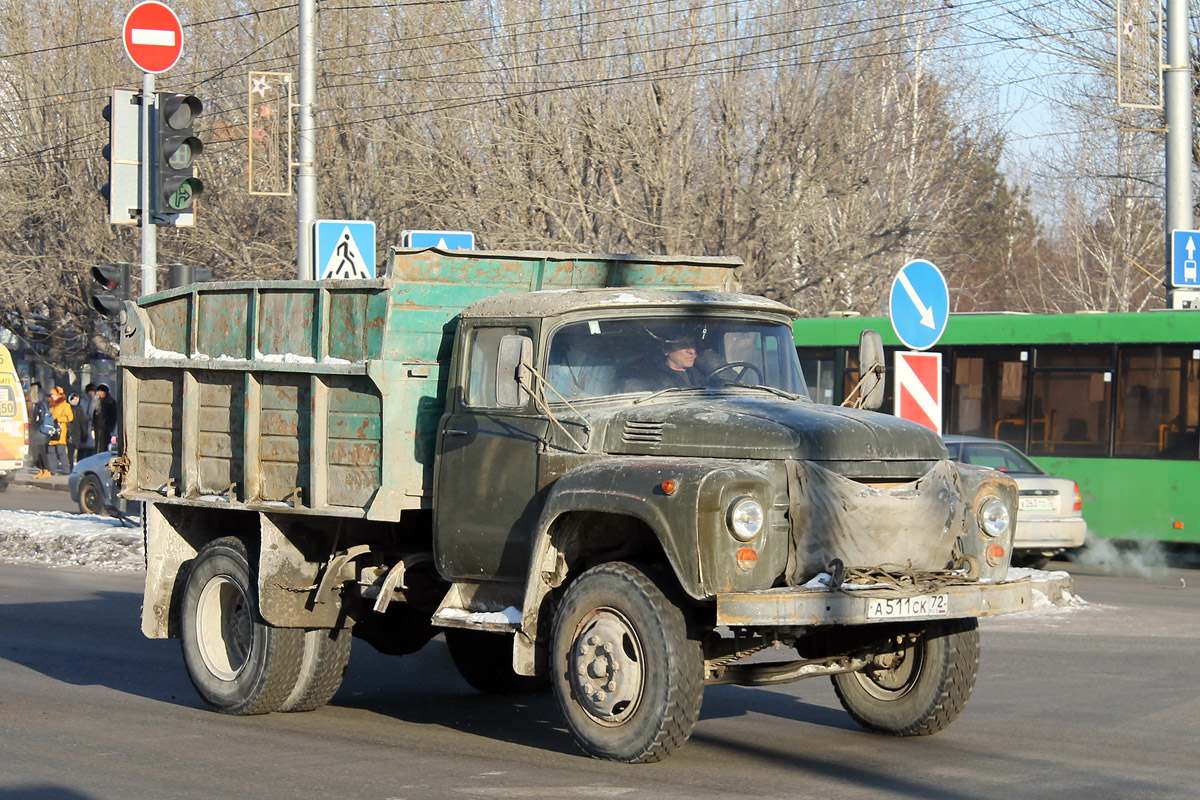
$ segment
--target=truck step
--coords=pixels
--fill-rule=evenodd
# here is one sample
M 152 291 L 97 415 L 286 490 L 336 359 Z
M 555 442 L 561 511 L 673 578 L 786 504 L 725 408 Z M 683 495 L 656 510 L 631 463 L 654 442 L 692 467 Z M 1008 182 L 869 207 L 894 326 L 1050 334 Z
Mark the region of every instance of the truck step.
M 520 587 L 514 584 L 482 583 L 464 583 L 454 583 L 431 618 L 432 624 L 439 627 L 459 628 L 500 632 L 514 632 L 520 629 L 523 594 Z

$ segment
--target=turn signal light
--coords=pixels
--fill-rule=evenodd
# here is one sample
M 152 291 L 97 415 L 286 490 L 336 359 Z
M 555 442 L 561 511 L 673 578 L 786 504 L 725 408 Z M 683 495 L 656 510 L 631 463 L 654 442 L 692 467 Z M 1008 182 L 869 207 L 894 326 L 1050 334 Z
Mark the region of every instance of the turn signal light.
M 990 566 L 998 566 L 1003 560 L 1006 554 L 1005 548 L 998 544 L 991 544 L 986 548 L 985 555 L 987 562 Z
M 675 480 L 671 479 L 665 479 L 660 486 L 665 495 L 673 495 L 677 488 L 677 484 Z
M 739 549 L 736 554 L 737 563 L 739 568 L 743 570 L 750 570 L 756 565 L 758 558 L 758 553 L 752 548 L 747 546 Z

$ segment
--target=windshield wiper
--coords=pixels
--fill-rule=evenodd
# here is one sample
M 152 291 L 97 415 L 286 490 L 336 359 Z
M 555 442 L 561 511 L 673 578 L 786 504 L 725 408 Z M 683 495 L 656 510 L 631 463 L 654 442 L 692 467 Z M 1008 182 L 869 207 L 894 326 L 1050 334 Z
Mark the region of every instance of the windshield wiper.
M 633 404 L 639 404 L 669 393 L 703 391 L 708 391 L 711 387 L 703 386 L 694 386 L 680 387 L 670 387 L 656 391 L 649 395 L 633 401 Z
M 748 384 L 727 382 L 722 386 L 729 387 L 734 387 L 763 390 L 791 400 L 796 400 L 807 399 L 805 395 L 795 394 L 772 386 L 757 384 Z

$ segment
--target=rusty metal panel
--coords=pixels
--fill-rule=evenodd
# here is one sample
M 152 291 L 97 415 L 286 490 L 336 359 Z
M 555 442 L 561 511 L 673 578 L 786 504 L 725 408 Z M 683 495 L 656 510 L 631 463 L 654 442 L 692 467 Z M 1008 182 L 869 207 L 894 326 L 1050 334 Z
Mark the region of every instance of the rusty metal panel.
M 307 290 L 299 289 L 261 290 L 259 298 L 259 315 L 257 337 L 259 353 L 290 355 L 313 358 L 317 355 L 317 306 L 320 290 L 316 287 Z
M 197 332 L 196 352 L 213 358 L 226 357 L 246 359 L 253 357 L 252 328 L 246 324 L 253 307 L 254 293 L 247 289 L 232 291 L 203 291 L 197 293 L 198 317 L 202 322 Z
M 308 467 L 313 421 L 309 412 L 311 388 L 309 376 L 284 373 L 264 373 L 261 382 L 261 407 L 259 449 L 259 468 L 262 480 L 259 498 L 264 501 L 284 501 L 293 496 L 295 489 L 300 488 L 299 504 L 308 505 L 311 500 Z
M 144 305 L 153 330 L 153 347 L 160 351 L 185 355 L 190 355 L 191 331 L 192 317 L 191 313 L 192 294 L 182 294 Z
M 136 435 L 134 442 L 141 456 L 136 460 L 136 488 L 156 490 L 173 480 L 175 486 L 180 486 L 182 479 L 182 402 L 184 373 L 180 370 L 154 369 L 142 371 L 139 375 L 137 401 Z

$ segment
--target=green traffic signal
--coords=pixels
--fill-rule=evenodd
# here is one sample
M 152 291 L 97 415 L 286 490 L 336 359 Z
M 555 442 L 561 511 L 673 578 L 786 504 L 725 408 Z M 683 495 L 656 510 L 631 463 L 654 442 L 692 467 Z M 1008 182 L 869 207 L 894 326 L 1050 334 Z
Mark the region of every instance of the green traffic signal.
M 194 176 L 194 161 L 203 151 L 203 144 L 194 134 L 193 128 L 195 120 L 203 110 L 203 104 L 196 96 L 165 92 L 157 93 L 156 131 L 153 138 L 155 145 L 152 202 L 157 215 L 167 217 L 166 222 L 174 219 L 173 215 L 192 212 L 195 198 L 203 192 L 203 182 Z

